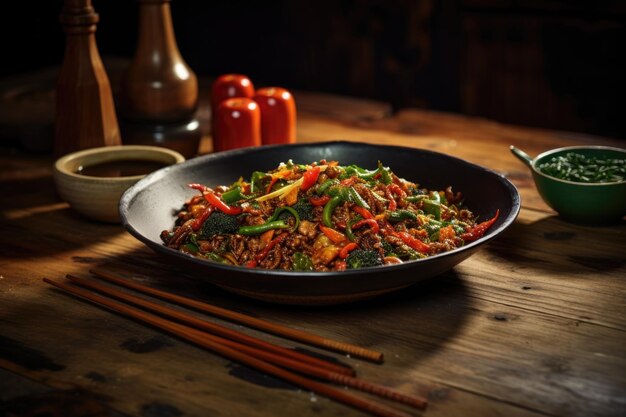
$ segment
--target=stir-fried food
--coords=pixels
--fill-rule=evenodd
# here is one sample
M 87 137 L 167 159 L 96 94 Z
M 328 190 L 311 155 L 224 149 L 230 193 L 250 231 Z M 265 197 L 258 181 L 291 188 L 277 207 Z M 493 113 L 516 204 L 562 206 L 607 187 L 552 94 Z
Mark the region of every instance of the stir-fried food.
M 429 190 L 395 175 L 390 169 L 379 162 L 376 169 L 368 170 L 355 165 L 341 166 L 335 161 L 323 160 L 309 164 L 282 163 L 270 172 L 254 172 L 249 182 L 241 178 L 231 186 L 219 186 L 212 189 L 202 184 L 188 184 L 199 193 L 189 200 L 178 213 L 174 230 L 161 232 L 161 237 L 165 245 L 196 257 L 224 264 L 294 271 L 335 271 L 400 263 L 423 258 L 460 247 L 483 236 L 498 218 L 498 212 L 489 220 L 479 223 L 473 213 L 463 205 L 463 196 L 449 187 L 444 190 Z

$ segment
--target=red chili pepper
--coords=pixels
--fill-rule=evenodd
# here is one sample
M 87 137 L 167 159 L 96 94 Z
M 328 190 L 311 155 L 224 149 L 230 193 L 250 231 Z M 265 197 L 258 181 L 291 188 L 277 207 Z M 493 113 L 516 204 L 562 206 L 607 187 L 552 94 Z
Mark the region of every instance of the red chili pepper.
M 365 219 L 373 219 L 374 217 L 372 213 L 368 210 L 362 207 L 355 205 L 353 208 L 353 210 L 359 214 Z
M 374 233 L 378 233 L 379 229 L 379 226 L 375 219 L 365 219 L 358 221 L 352 225 L 352 229 L 358 229 L 363 226 L 367 225 L 371 228 Z
M 306 191 L 310 188 L 316 183 L 321 171 L 321 169 L 318 165 L 307 170 L 303 175 L 303 181 L 301 187 L 300 187 L 302 191 Z
M 391 192 L 397 195 L 401 198 L 405 198 L 406 197 L 406 193 L 401 187 L 394 183 L 389 185 L 388 185 L 387 189 Z
M 349 243 L 342 248 L 341 249 L 339 253 L 339 257 L 342 259 L 344 259 L 348 256 L 349 252 L 357 248 L 359 244 L 352 242 L 350 243 Z
M 195 189 L 203 193 L 203 194 L 207 192 L 211 192 L 211 189 L 204 185 L 196 183 L 191 183 L 187 186 L 193 189 Z
M 468 242 L 476 240 L 482 237 L 487 230 L 493 225 L 499 216 L 499 208 L 495 215 L 492 219 L 488 220 L 477 225 L 473 228 L 460 236 L 464 241 Z
M 309 198 L 309 202 L 314 206 L 324 206 L 330 199 L 330 197 L 326 195 L 319 197 L 315 197 L 313 196 Z
M 341 243 L 349 239 L 343 234 L 333 229 L 320 224 L 319 227 L 322 232 L 334 243 Z
M 336 261 L 335 264 L 335 269 L 338 271 L 345 271 L 347 267 L 347 263 L 344 261 Z
M 251 268 L 255 268 L 257 266 L 258 262 L 255 260 L 249 260 L 243 265 L 246 267 Z
M 213 211 L 213 207 L 209 206 L 197 217 L 191 225 L 192 230 L 196 231 L 199 230 L 202 225 L 210 215 L 211 215 Z
M 271 249 L 283 240 L 288 236 L 288 233 L 281 233 L 281 234 L 269 242 L 263 249 L 260 253 L 256 255 L 255 260 L 256 262 L 260 262 L 267 257 Z
M 403 242 L 413 249 L 423 253 L 428 253 L 430 250 L 430 246 L 418 239 L 412 236 L 407 232 L 395 232 L 395 235 L 400 238 Z
M 201 184 L 193 183 L 188 185 L 191 188 L 201 191 L 208 202 L 215 207 L 226 214 L 231 215 L 237 215 L 241 213 L 242 209 L 238 207 L 229 206 L 216 195 L 215 196 L 214 192 L 207 187 Z
M 392 195 L 394 194 L 402 198 L 406 198 L 406 193 L 396 184 L 391 184 L 386 187 L 385 192 L 386 195 L 389 200 L 389 205 L 388 209 L 391 211 L 395 211 L 397 207 L 397 203 Z
M 277 181 L 278 181 L 278 177 L 274 175 L 272 175 L 271 180 L 267 188 L 266 189 L 266 194 L 268 194 L 271 192 L 272 188 Z
M 340 229 L 346 229 L 346 222 L 344 221 L 337 221 L 336 223 L 335 221 L 335 226 Z

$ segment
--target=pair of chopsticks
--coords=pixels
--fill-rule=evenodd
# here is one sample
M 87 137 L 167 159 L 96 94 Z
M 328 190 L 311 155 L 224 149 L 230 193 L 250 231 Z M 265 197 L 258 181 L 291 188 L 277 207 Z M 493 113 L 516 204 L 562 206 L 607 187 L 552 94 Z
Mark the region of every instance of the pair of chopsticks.
M 70 283 L 56 281 L 44 278 L 45 282 L 82 299 L 165 331 L 225 357 L 345 404 L 382 417 L 407 417 L 408 414 L 369 399 L 363 398 L 324 384 L 320 380 L 350 387 L 423 410 L 427 403 L 426 399 L 397 392 L 389 388 L 357 378 L 352 368 L 269 343 L 229 328 L 203 320 L 187 313 L 167 307 L 91 279 L 87 279 L 67 274 Z M 145 294 L 284 337 L 378 362 L 382 362 L 382 354 L 357 346 L 328 339 L 306 332 L 287 327 L 149 287 L 125 278 L 111 271 L 99 269 L 89 271 L 97 277 L 114 284 Z M 107 296 L 99 295 L 85 288 Z

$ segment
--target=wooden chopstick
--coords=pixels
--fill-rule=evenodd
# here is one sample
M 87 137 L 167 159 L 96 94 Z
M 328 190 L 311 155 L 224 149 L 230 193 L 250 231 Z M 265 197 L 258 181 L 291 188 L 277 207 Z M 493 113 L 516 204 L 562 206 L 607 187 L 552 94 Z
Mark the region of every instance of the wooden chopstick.
M 351 344 L 337 341 L 306 332 L 252 317 L 185 297 L 173 294 L 137 283 L 111 271 L 98 268 L 89 270 L 94 275 L 113 283 L 181 305 L 241 324 L 307 344 L 324 348 L 379 363 L 383 361 L 382 353 Z
M 382 417 L 410 417 L 406 413 L 348 393 L 309 379 L 278 367 L 256 357 L 220 343 L 219 339 L 223 339 L 177 323 L 172 322 L 163 318 L 92 293 L 74 286 L 44 278 L 45 282 L 80 298 L 105 307 L 111 310 L 151 325 L 194 343 L 228 358 L 292 383 L 296 385 L 345 404 Z M 254 350 L 258 349 L 230 341 L 233 343 Z M 337 374 L 344 378 L 352 378 L 344 375 Z
M 285 355 L 285 351 L 295 353 L 293 351 L 270 344 L 229 329 L 201 320 L 186 313 L 169 308 L 129 294 L 93 281 L 68 274 L 67 278 L 73 282 L 113 297 L 140 306 L 192 326 L 211 332 L 218 330 L 214 333 L 222 336 L 229 337 L 237 342 L 251 345 L 258 349 L 264 349 L 269 345 L 272 353 L 289 357 L 294 360 L 302 362 L 291 363 L 257 352 L 244 349 L 246 353 L 254 354 L 270 362 L 280 365 L 286 365 L 303 373 L 332 382 L 348 386 L 421 409 L 426 407 L 427 401 L 423 398 L 400 393 L 383 386 L 352 377 L 354 373 L 352 369 L 340 366 L 299 353 L 295 355 Z M 306 363 L 314 368 L 302 367 L 300 363 Z M 241 350 L 237 345 L 228 344 L 232 347 Z M 218 341 L 227 344 L 223 339 Z
M 230 329 L 223 326 L 205 321 L 184 312 L 160 305 L 150 301 L 118 290 L 94 281 L 67 274 L 66 276 L 70 281 L 123 301 L 127 302 L 175 320 L 189 326 L 203 330 L 221 337 L 226 338 L 269 352 L 320 368 L 337 373 L 354 376 L 355 372 L 352 368 L 324 360 L 289 349 L 275 345 Z

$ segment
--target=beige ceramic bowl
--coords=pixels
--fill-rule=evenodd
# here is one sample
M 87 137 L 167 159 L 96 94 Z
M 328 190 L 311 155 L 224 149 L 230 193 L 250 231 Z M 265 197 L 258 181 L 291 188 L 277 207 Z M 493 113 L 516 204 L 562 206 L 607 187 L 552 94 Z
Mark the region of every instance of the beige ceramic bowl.
M 124 191 L 145 176 L 145 174 L 119 177 L 103 177 L 89 176 L 76 173 L 80 166 L 87 167 L 108 162 L 129 160 L 138 161 L 150 161 L 168 165 L 172 165 L 186 160 L 180 153 L 162 147 L 130 145 L 95 148 L 76 152 L 61 157 L 54 164 L 54 178 L 57 190 L 61 198 L 68 203 L 76 211 L 91 219 L 107 222 L 115 223 L 119 222 L 118 205 L 120 198 Z

